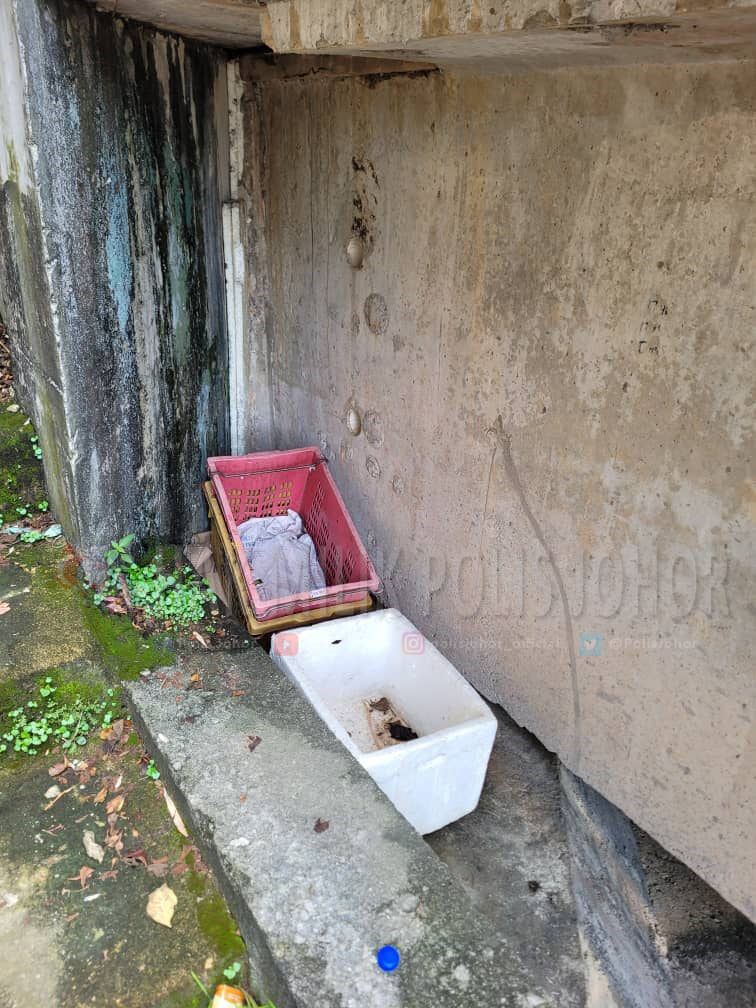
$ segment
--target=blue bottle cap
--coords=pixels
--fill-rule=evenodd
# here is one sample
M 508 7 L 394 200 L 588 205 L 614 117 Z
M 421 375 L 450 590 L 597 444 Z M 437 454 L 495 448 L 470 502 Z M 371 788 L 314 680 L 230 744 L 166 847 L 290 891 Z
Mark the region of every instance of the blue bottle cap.
M 377 962 L 380 968 L 386 972 L 392 972 L 399 966 L 400 960 L 400 956 L 398 950 L 393 946 L 387 945 L 379 949 L 376 956 Z

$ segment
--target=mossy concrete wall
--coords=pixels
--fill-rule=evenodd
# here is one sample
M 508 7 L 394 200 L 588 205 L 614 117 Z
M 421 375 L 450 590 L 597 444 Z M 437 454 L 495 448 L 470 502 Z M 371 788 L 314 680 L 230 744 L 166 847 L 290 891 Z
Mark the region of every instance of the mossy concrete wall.
M 754 375 L 756 62 L 566 71 L 503 76 L 454 73 L 350 79 L 318 77 L 248 86 L 262 114 L 263 143 L 254 138 L 244 171 L 253 176 L 264 150 L 269 366 L 255 373 L 272 391 L 272 422 L 256 429 L 255 448 L 319 443 L 385 581 L 388 600 L 412 618 L 485 695 L 500 703 L 571 768 L 756 920 L 753 838 L 756 828 L 753 578 L 756 571 L 756 489 L 753 482 Z M 365 243 L 362 269 L 351 268 L 344 251 L 353 235 Z M 363 431 L 354 437 L 346 421 L 351 407 L 360 413 Z M 251 226 L 246 239 L 259 270 L 259 235 Z M 249 333 L 250 352 L 260 353 L 258 326 Z M 249 176 L 240 192 L 256 192 Z
M 0 180 L 0 310 L 12 334 L 19 390 L 38 428 L 52 503 L 72 543 L 97 554 L 111 537 L 129 532 L 181 541 L 206 523 L 200 489 L 206 455 L 227 450 L 228 426 L 227 361 L 221 218 L 226 81 L 223 53 L 123 22 L 68 0 L 27 0 L 3 4 L 2 176 Z

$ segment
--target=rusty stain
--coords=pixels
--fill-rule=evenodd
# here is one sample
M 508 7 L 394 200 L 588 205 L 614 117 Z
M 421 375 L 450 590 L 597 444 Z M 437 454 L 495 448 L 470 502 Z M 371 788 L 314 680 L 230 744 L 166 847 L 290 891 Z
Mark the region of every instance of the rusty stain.
M 301 31 L 298 11 L 296 6 L 293 2 L 289 8 L 289 41 L 291 49 L 298 50 L 302 48 Z
M 355 42 L 358 44 L 363 44 L 367 42 L 367 37 L 364 28 L 364 13 L 362 0 L 356 0 L 355 7 Z
M 430 0 L 423 17 L 423 35 L 426 37 L 435 37 L 441 35 L 448 35 L 450 31 L 447 0 Z
M 271 49 L 275 49 L 273 34 L 273 29 L 270 14 L 267 7 L 262 7 L 260 11 L 261 37 L 263 43 Z
M 559 5 L 559 23 L 563 25 L 568 24 L 572 16 L 572 7 L 568 0 L 560 0 Z
M 469 17 L 467 26 L 467 30 L 471 32 L 477 32 L 481 30 L 482 24 L 482 18 L 480 6 L 480 0 L 472 0 L 471 4 Z

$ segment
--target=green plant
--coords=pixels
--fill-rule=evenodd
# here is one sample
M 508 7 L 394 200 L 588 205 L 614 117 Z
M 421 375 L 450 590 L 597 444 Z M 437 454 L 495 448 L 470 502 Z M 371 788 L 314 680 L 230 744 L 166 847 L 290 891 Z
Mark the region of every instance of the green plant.
M 153 760 L 150 761 L 146 769 L 146 775 L 152 779 L 157 781 L 160 777 L 160 773 L 157 769 L 155 765 Z
M 234 981 L 241 971 L 241 965 L 237 960 L 234 963 L 223 970 L 223 976 L 230 981 Z
M 36 435 L 32 435 L 30 439 L 34 456 L 38 460 L 42 460 L 42 451 L 40 445 L 39 447 L 38 438 Z
M 135 562 L 129 551 L 134 536 L 130 535 L 112 544 L 105 556 L 107 572 L 103 588 L 94 594 L 95 603 L 99 604 L 112 594 L 123 592 L 124 584 L 131 606 L 142 609 L 148 617 L 182 626 L 200 622 L 204 618 L 205 606 L 217 602 L 216 596 L 211 592 L 207 580 L 199 578 L 191 566 L 185 566 L 168 574 L 161 570 L 162 556 L 158 553 L 151 563 L 141 566 Z
M 20 533 L 19 537 L 22 542 L 27 543 L 35 543 L 45 538 L 44 533 L 34 529 L 26 529 Z
M 127 564 L 131 565 L 135 563 L 129 549 L 135 538 L 133 534 L 130 534 L 117 541 L 111 541 L 111 548 L 105 553 L 105 562 L 109 568 L 119 565 Z
M 46 745 L 60 745 L 65 753 L 85 745 L 91 732 L 108 726 L 117 712 L 118 706 L 113 689 L 108 689 L 105 695 L 96 701 L 88 700 L 78 695 L 70 702 L 59 702 L 56 697 L 59 688 L 52 677 L 48 676 L 39 682 L 36 698 L 5 713 L 1 718 L 3 731 L 0 735 L 0 754 L 11 750 L 28 755 L 35 755 Z
M 49 510 L 49 503 L 45 498 L 37 503 L 37 507 L 39 511 L 44 513 Z

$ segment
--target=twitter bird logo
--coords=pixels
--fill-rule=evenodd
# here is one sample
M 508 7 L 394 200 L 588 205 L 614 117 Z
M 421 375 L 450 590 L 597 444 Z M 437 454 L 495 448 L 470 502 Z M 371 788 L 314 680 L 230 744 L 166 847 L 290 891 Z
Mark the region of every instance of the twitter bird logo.
M 603 638 L 601 633 L 581 633 L 579 637 L 579 648 L 581 656 L 601 656 L 602 652 Z

